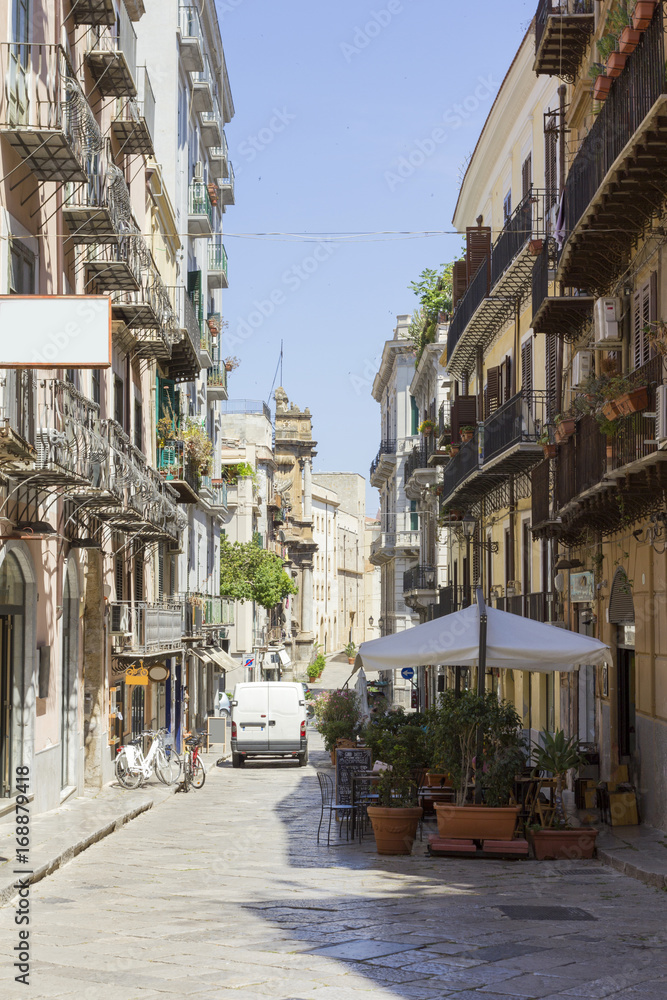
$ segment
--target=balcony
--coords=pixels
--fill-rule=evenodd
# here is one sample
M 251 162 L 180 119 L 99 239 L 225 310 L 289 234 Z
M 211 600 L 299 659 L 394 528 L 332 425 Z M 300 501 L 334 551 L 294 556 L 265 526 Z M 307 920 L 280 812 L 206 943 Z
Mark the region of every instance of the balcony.
M 99 126 L 77 81 L 75 72 L 63 48 L 55 45 L 5 43 L 0 46 L 0 74 L 4 82 L 0 91 L 0 132 L 38 181 L 73 182 L 86 182 L 88 161 L 103 148 L 104 143 Z
M 201 331 L 200 324 L 191 299 L 186 290 L 183 286 L 176 286 L 168 289 L 170 298 L 172 310 L 176 318 L 176 327 L 180 334 L 180 339 L 173 340 L 171 358 L 168 366 L 169 372 L 169 377 L 177 381 L 193 381 L 201 372 L 200 349 Z
M 144 0 L 123 0 L 129 16 L 132 21 L 139 21 L 145 13 L 145 9 Z
M 213 99 L 213 109 L 200 112 L 200 120 L 201 138 L 204 145 L 208 148 L 217 148 L 221 146 L 224 133 L 222 125 L 222 118 L 217 97 Z
M 11 473 L 15 470 L 29 473 L 33 470 L 36 457 L 35 442 L 35 381 L 33 372 L 26 370 L 6 370 L 0 378 L 0 462 L 7 473 Z
M 535 538 L 557 537 L 560 520 L 554 513 L 555 485 L 555 468 L 549 460 L 545 460 L 535 466 L 531 472 L 531 530 Z
M 210 507 L 227 511 L 227 483 L 223 480 L 215 480 L 208 476 L 201 476 L 201 483 L 199 493 L 201 498 L 205 500 Z
M 104 97 L 137 97 L 136 80 L 136 55 L 137 39 L 136 34 L 124 4 L 120 4 L 118 22 L 108 26 L 102 25 L 90 28 L 87 39 L 87 49 L 85 60 L 97 87 L 98 92 Z
M 107 156 L 98 160 L 98 170 L 89 174 L 85 184 L 66 189 L 63 207 L 63 219 L 69 229 L 71 241 L 76 244 L 88 244 L 117 243 L 119 234 L 133 226 L 132 210 L 129 192 L 123 174 Z
M 443 401 L 438 412 L 438 420 L 437 433 L 439 446 L 442 447 L 451 442 L 452 438 L 452 401 Z
M 136 331 L 134 348 L 138 356 L 168 359 L 171 354 L 172 339 L 176 328 L 176 320 L 170 303 L 169 296 L 155 265 L 151 266 L 143 270 L 139 288 L 134 290 L 118 291 L 112 295 L 112 316 L 115 321 L 123 323 L 127 330 Z
M 199 12 L 196 6 L 179 6 L 179 42 L 181 62 L 186 72 L 201 72 L 204 68 L 203 43 L 203 35 Z
M 137 291 L 141 284 L 141 261 L 138 242 L 142 237 L 126 236 L 119 238 L 118 242 L 111 244 L 90 244 L 87 249 L 84 266 L 85 290 L 87 294 L 101 294 L 114 291 Z
M 188 232 L 191 236 L 208 237 L 212 236 L 214 231 L 213 214 L 213 208 L 207 186 L 203 181 L 193 181 L 190 186 L 189 193 Z
M 224 245 L 218 239 L 211 239 L 208 245 L 208 285 L 209 289 L 228 288 L 228 259 Z
M 152 604 L 144 602 L 116 601 L 110 603 L 110 633 L 115 637 L 117 646 L 121 646 L 123 653 L 148 655 L 161 653 L 169 650 L 180 651 L 183 632 L 182 628 L 183 604 L 176 602 L 163 602 Z
M 480 468 L 480 461 L 479 428 L 477 428 L 471 441 L 462 445 L 459 452 L 446 467 L 444 471 L 442 503 L 445 510 L 460 507 L 463 512 L 478 498 L 480 489 L 476 482 L 479 476 Z
M 228 400 L 227 379 L 227 372 L 223 364 L 215 363 L 207 369 L 207 395 L 210 400 Z
M 564 191 L 565 232 L 567 236 L 558 267 L 557 280 L 566 285 L 604 293 L 625 270 L 634 247 L 652 217 L 660 211 L 667 189 L 667 146 L 665 139 L 667 112 L 667 84 L 665 78 L 665 49 L 663 33 L 663 5 L 658 3 L 652 20 L 619 76 L 613 80 L 609 94 L 571 164 Z
M 382 533 L 371 545 L 370 560 L 374 565 L 382 565 L 389 562 L 396 557 L 417 558 L 419 554 L 421 537 L 420 530 L 400 530 Z
M 543 250 L 536 259 L 533 271 L 532 292 L 532 326 L 535 334 L 540 333 L 556 336 L 567 341 L 575 342 L 592 319 L 595 297 L 582 293 L 577 289 L 563 290 L 562 294 L 550 294 L 550 288 L 555 272 L 550 270 L 550 255 L 552 251 L 549 241 L 545 240 Z
M 437 473 L 430 460 L 437 452 L 425 445 L 414 448 L 406 460 L 404 467 L 404 483 L 407 496 L 412 500 L 419 499 L 423 488 L 435 484 Z
M 229 158 L 227 140 L 223 129 L 221 136 L 221 140 L 220 144 L 209 148 L 208 153 L 211 176 L 217 179 L 227 178 L 229 170 Z
M 262 414 L 267 421 L 271 424 L 272 419 L 270 407 L 264 402 L 260 400 L 232 400 L 225 403 L 221 408 L 222 413 L 235 414 L 248 414 L 253 413 L 258 414 Z
M 556 200 L 554 193 L 531 189 L 506 224 L 492 248 L 490 257 L 480 265 L 465 293 L 458 303 L 448 332 L 446 365 L 449 372 L 459 378 L 473 370 L 478 347 L 486 350 L 505 324 L 515 316 L 515 312 L 528 297 L 532 288 L 535 240 L 545 237 L 549 218 Z
M 208 58 L 204 55 L 204 65 L 202 70 L 192 75 L 192 97 L 191 104 L 193 112 L 202 113 L 210 113 L 214 111 L 214 87 L 213 78 L 210 65 Z
M 377 456 L 370 468 L 370 481 L 372 486 L 379 488 L 386 479 L 391 475 L 395 468 L 396 464 L 396 451 L 397 443 L 395 439 L 387 439 L 382 442 Z
M 403 591 L 405 595 L 420 592 L 425 592 L 436 597 L 438 590 L 436 585 L 437 577 L 437 573 L 435 568 L 431 566 L 425 566 L 419 565 L 408 570 L 404 573 L 403 580 Z
M 537 592 L 524 595 L 516 595 L 496 598 L 495 605 L 497 609 L 544 623 L 551 623 L 556 621 L 554 594 L 546 592 Z
M 582 60 L 591 39 L 595 23 L 593 0 L 540 0 L 536 13 L 535 30 L 536 38 L 534 71 L 539 75 L 557 76 L 569 82 L 575 81 Z
M 120 107 L 118 113 L 111 123 L 111 133 L 119 147 L 119 152 L 128 155 L 142 155 L 148 157 L 154 156 L 155 114 L 155 98 L 147 71 L 144 66 L 138 73 L 138 94 L 136 99 L 128 98 L 119 100 Z
M 222 180 L 220 187 L 222 202 L 223 206 L 235 205 L 235 177 L 233 167 L 230 161 L 228 165 L 227 177 Z
M 71 14 L 75 25 L 105 25 L 109 26 L 114 24 L 116 20 L 116 5 L 115 0 L 79 0 L 73 7 Z
M 623 478 L 640 467 L 650 465 L 662 457 L 657 455 L 656 432 L 657 387 L 663 383 L 665 374 L 664 356 L 659 354 L 644 365 L 634 370 L 629 377 L 634 387 L 639 388 L 646 385 L 648 392 L 648 405 L 646 411 L 618 418 L 615 422 L 617 429 L 616 433 L 611 439 L 612 453 L 607 465 L 607 477 L 611 479 Z
M 200 342 L 200 362 L 201 368 L 210 368 L 213 363 L 213 340 L 211 330 L 208 322 L 201 323 Z
M 157 469 L 164 480 L 176 491 L 180 503 L 190 504 L 198 502 L 201 483 L 201 476 L 198 470 L 185 453 L 185 442 L 177 440 L 167 442 L 162 446 L 157 448 Z

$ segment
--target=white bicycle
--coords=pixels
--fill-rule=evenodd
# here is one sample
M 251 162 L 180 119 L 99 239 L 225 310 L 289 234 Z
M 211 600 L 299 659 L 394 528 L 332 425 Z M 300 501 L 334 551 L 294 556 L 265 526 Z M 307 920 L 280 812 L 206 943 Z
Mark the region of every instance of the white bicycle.
M 135 789 L 155 773 L 164 784 L 171 785 L 179 779 L 182 765 L 181 759 L 172 748 L 165 745 L 166 730 L 162 729 L 157 731 L 145 731 L 119 749 L 115 764 L 115 773 L 120 784 L 127 789 Z M 152 740 L 149 750 L 144 757 L 140 742 L 144 736 L 150 736 Z

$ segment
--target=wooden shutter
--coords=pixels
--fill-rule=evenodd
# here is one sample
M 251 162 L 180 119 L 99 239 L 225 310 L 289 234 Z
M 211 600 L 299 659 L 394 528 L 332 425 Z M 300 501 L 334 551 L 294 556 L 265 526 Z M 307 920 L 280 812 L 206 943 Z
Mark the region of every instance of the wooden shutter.
M 502 404 L 501 383 L 501 371 L 500 367 L 494 367 L 487 370 L 487 405 L 486 409 L 487 413 L 487 417 L 497 409 Z
M 452 405 L 451 416 L 451 420 L 452 442 L 459 442 L 460 436 L 460 427 L 467 425 L 475 425 L 477 421 L 477 409 L 476 405 L 477 397 L 465 395 L 458 397 Z
M 530 192 L 532 185 L 532 155 L 530 152 L 522 164 L 522 201 L 527 197 Z
M 478 226 L 476 227 L 468 227 L 466 230 L 466 238 L 467 252 L 466 256 L 467 270 L 467 283 L 469 284 L 481 265 L 485 260 L 488 262 L 490 258 L 491 248 L 491 227 Z
M 532 394 L 533 388 L 533 344 L 531 338 L 523 343 L 521 349 L 521 378 L 522 392 L 526 395 Z
M 555 400 L 557 381 L 557 339 L 555 334 L 547 334 L 545 346 L 546 352 L 546 388 L 548 397 Z
M 116 601 L 119 602 L 124 600 L 124 568 L 123 557 L 119 555 L 115 560 L 115 581 Z
M 651 298 L 651 289 L 652 283 L 650 279 L 635 293 L 634 302 L 633 331 L 633 356 L 634 368 L 639 368 L 649 360 L 651 355 L 650 344 L 647 334 L 647 328 L 652 321 L 653 313 Z
M 558 156 L 558 133 L 556 117 L 552 116 L 546 123 L 545 132 L 545 186 L 547 194 L 547 205 L 553 205 L 557 201 L 558 195 L 558 174 L 557 170 Z
M 467 260 L 465 259 L 455 261 L 453 268 L 453 307 L 455 307 L 465 293 L 467 286 Z
M 507 402 L 511 397 L 511 374 L 511 356 L 507 355 L 501 364 L 499 369 L 500 373 L 499 398 L 500 403 Z
M 134 600 L 140 602 L 144 600 L 144 564 L 143 553 L 138 553 L 135 558 L 134 591 Z

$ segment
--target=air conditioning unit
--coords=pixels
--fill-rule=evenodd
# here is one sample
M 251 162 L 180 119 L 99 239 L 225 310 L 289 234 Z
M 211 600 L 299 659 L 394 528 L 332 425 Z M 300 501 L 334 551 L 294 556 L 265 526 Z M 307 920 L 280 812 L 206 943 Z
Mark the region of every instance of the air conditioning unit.
M 595 343 L 599 345 L 611 346 L 620 344 L 621 338 L 620 322 L 621 314 L 621 301 L 617 298 L 600 298 L 595 301 L 594 316 L 594 323 Z
M 111 635 L 126 635 L 131 634 L 130 609 L 128 606 L 112 604 L 111 609 L 111 627 L 110 631 Z
M 572 388 L 580 387 L 593 373 L 593 356 L 591 351 L 578 351 L 573 358 L 572 373 Z
M 204 168 L 203 161 L 197 161 L 194 165 L 194 181 L 199 182 L 203 182 L 204 178 Z
M 182 536 L 175 540 L 169 541 L 167 545 L 167 554 L 180 554 L 183 552 L 182 543 Z
M 656 438 L 660 449 L 667 449 L 667 385 L 661 385 L 657 387 L 656 410 Z

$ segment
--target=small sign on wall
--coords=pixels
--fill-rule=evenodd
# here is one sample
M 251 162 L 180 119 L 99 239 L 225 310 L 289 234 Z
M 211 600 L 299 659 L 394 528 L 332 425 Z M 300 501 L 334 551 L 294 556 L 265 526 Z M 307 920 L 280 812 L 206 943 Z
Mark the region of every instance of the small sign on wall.
M 111 366 L 112 317 L 110 297 L 106 296 L 80 296 L 0 295 L 0 328 L 3 332 L 3 346 L 2 367 L 7 368 L 107 368 Z
M 594 574 L 590 572 L 570 573 L 570 600 L 574 603 L 588 603 L 593 602 L 595 598 L 594 585 Z

